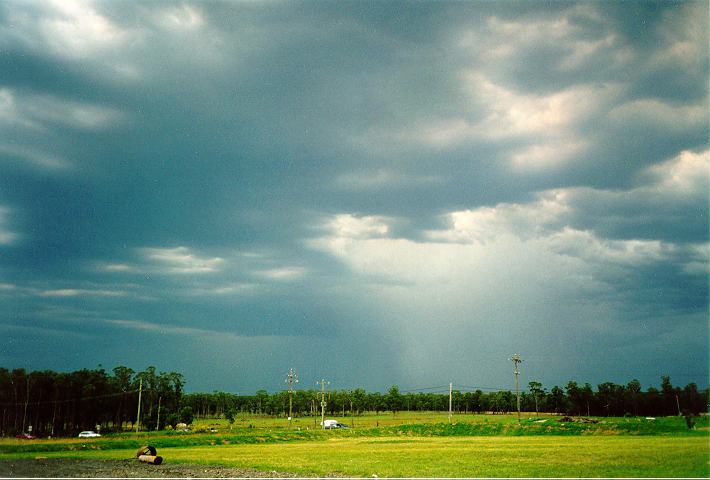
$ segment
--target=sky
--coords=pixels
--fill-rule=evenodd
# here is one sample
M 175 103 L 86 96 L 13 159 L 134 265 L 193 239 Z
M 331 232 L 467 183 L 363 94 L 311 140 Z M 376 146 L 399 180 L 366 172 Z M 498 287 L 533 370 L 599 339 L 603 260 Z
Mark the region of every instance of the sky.
M 539 381 L 546 386 L 640 380 L 643 388 L 658 387 L 664 374 L 676 385 L 708 386 L 709 148 L 708 2 L 263 1 L 7 1 L 0 5 L 0 367 L 66 371 L 122 365 L 184 373 L 187 391 L 271 392 L 283 389 L 289 368 L 296 369 L 303 390 L 326 378 L 333 389 L 412 390 L 452 384 L 477 388 L 514 389 L 512 354 L 522 356 L 520 382 Z

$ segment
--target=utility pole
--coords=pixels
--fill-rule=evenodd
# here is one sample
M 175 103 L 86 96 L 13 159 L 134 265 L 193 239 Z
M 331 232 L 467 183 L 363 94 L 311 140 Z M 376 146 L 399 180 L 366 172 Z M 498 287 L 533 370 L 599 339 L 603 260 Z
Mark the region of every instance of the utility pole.
M 161 401 L 162 397 L 159 396 L 159 401 L 157 413 L 157 420 L 156 431 L 160 430 L 159 429 L 160 423 L 160 419 Z
M 140 379 L 139 388 L 138 407 L 137 411 L 136 432 L 140 431 L 139 430 L 140 424 L 140 412 L 141 408 L 142 390 L 142 378 Z
M 449 413 L 448 415 L 449 423 L 452 423 L 452 383 L 450 383 L 449 387 Z
M 320 380 L 322 381 L 316 383 L 320 383 L 321 387 L 321 408 L 322 420 L 321 424 L 323 429 L 325 429 L 325 425 L 324 420 L 325 420 L 324 415 L 326 403 L 325 398 L 325 384 L 330 385 L 330 384 L 329 380 L 328 382 L 324 379 Z
M 288 416 L 289 428 L 291 428 L 292 423 L 292 415 L 293 393 L 293 384 L 298 383 L 297 374 L 290 367 L 286 382 L 289 384 L 289 414 Z
M 30 385 L 30 379 L 28 374 L 25 378 L 26 380 L 26 394 L 24 408 L 22 427 L 22 431 L 24 434 L 25 430 L 26 419 L 27 413 L 27 409 L 29 401 Z
M 518 424 L 521 420 L 521 411 L 520 413 L 521 405 L 520 401 L 519 380 L 519 365 L 522 361 L 520 358 L 519 354 L 514 354 L 510 360 L 513 361 L 514 365 L 515 384 L 517 400 Z
M 354 428 L 354 421 L 353 402 L 353 391 L 352 388 L 349 392 L 350 411 L 351 421 L 351 427 Z

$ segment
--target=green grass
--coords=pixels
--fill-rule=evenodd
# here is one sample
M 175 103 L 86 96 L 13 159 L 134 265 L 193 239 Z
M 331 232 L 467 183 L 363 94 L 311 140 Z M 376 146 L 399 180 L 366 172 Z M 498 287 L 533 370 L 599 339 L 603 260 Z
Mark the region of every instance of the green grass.
M 682 417 L 669 417 L 650 420 L 643 418 L 598 418 L 596 423 L 560 422 L 558 417 L 526 416 L 519 424 L 515 415 L 456 415 L 450 425 L 446 414 L 402 415 L 387 415 L 355 417 L 355 429 L 324 431 L 313 425 L 313 418 L 297 419 L 290 431 L 284 419 L 253 417 L 241 419 L 231 427 L 223 420 L 200 421 L 194 428 L 208 433 L 151 432 L 111 434 L 95 439 L 0 440 L 0 459 L 46 457 L 131 459 L 139 446 L 147 444 L 155 446 L 168 463 L 203 463 L 292 472 L 303 475 L 324 475 L 337 472 L 348 476 L 475 477 L 542 477 L 547 476 L 578 477 L 710 477 L 710 430 L 707 417 L 697 419 L 697 430 L 688 430 Z M 349 425 L 351 419 L 339 418 Z
M 709 474 L 707 437 L 600 436 L 554 437 L 501 437 L 343 438 L 306 442 L 223 445 L 158 449 L 166 463 L 199 463 L 293 472 L 303 475 L 323 475 L 337 473 L 352 476 L 370 477 L 375 474 L 381 477 L 658 477 L 705 477 Z M 73 452 L 71 457 L 126 459 L 133 453 L 123 450 Z M 46 457 L 67 457 L 66 452 L 51 452 Z
M 401 412 L 394 416 L 390 413 L 368 414 L 352 417 L 348 415 L 342 416 L 327 416 L 357 429 L 409 425 L 432 424 L 449 424 L 448 414 L 437 412 Z M 688 432 L 683 417 L 659 417 L 654 420 L 648 420 L 643 417 L 591 417 L 603 424 L 615 426 L 625 430 L 651 434 Z M 232 430 L 253 429 L 266 429 L 271 430 L 288 429 L 288 421 L 284 418 L 253 415 L 239 415 L 232 426 Z M 490 415 L 486 414 L 454 414 L 451 421 L 456 424 L 493 425 L 518 425 L 517 414 Z M 522 413 L 522 424 L 544 425 L 559 424 L 560 415 Z M 222 432 L 229 431 L 230 427 L 225 419 L 205 419 L 195 421 L 193 431 L 208 431 L 212 427 Z M 316 417 L 295 417 L 292 423 L 292 429 L 319 429 L 320 416 Z M 696 417 L 697 428 L 710 427 L 710 417 Z M 568 424 L 580 429 L 593 424 Z
M 596 423 L 580 423 L 560 422 L 558 417 L 527 417 L 519 425 L 515 416 L 478 416 L 455 416 L 456 423 L 412 423 L 412 419 L 399 418 L 399 422 L 382 422 L 378 419 L 370 419 L 365 425 L 384 425 L 377 427 L 359 427 L 354 429 L 325 431 L 311 427 L 307 429 L 294 425 L 293 429 L 270 427 L 268 422 L 253 423 L 246 427 L 231 427 L 218 422 L 211 422 L 210 428 L 196 427 L 209 433 L 183 433 L 171 431 L 111 434 L 95 439 L 43 439 L 31 441 L 11 439 L 0 439 L 0 454 L 63 451 L 135 449 L 144 444 L 150 444 L 159 448 L 174 447 L 190 447 L 232 444 L 277 443 L 324 440 L 335 438 L 421 437 L 520 436 L 639 435 L 708 436 L 705 418 L 699 430 L 688 430 L 682 418 L 676 417 L 660 418 L 652 421 L 641 418 L 599 418 Z M 433 415 L 428 420 L 441 420 L 446 415 Z M 212 427 L 218 432 L 211 432 Z M 420 416 L 413 420 L 421 420 Z

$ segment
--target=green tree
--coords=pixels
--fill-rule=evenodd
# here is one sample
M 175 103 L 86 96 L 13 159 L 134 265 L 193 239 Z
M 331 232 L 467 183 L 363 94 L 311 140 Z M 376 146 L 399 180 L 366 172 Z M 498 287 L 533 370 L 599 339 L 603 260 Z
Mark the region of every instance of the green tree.
M 583 411 L 588 415 L 590 415 L 591 409 L 591 404 L 594 397 L 594 393 L 590 384 L 586 382 L 583 387 L 581 387 L 579 391 L 580 397 L 580 401 L 584 410 Z
M 579 415 L 583 410 L 583 404 L 584 404 L 581 391 L 576 381 L 569 381 L 565 388 L 567 395 L 569 401 L 567 413 L 571 415 Z
M 358 388 L 353 391 L 351 396 L 352 400 L 353 407 L 358 414 L 367 409 L 366 404 L 367 396 L 365 390 L 361 388 Z
M 662 393 L 664 413 L 662 414 L 669 416 L 675 415 L 678 413 L 677 402 L 678 390 L 674 388 L 672 384 L 669 376 L 662 376 L 661 393 Z
M 627 385 L 625 391 L 625 410 L 631 413 L 636 417 L 639 413 L 640 408 L 641 388 L 641 383 L 636 379 L 632 379 Z
M 623 415 L 624 395 L 624 388 L 611 382 L 606 382 L 598 385 L 597 396 L 599 400 L 602 411 L 606 416 L 619 416 Z
M 680 402 L 681 404 L 681 408 L 697 415 L 702 411 L 707 411 L 704 400 L 703 395 L 699 392 L 695 383 L 689 383 L 684 389 L 682 393 Z
M 402 404 L 402 396 L 397 385 L 392 385 L 389 390 L 385 398 L 385 403 L 387 407 L 394 415 L 401 410 Z
M 192 424 L 194 420 L 194 414 L 192 409 L 190 406 L 186 406 L 181 409 L 180 414 L 180 419 L 181 423 L 184 423 L 188 425 Z
M 225 414 L 225 417 L 229 424 L 230 429 L 231 431 L 236 415 L 236 411 L 233 407 L 229 407 Z
M 516 410 L 515 403 L 516 405 L 516 398 L 511 391 L 500 391 L 495 393 L 493 399 L 493 403 L 494 411 L 502 413 L 507 413 L 513 410 Z
M 258 413 L 264 413 L 268 405 L 269 396 L 266 390 L 261 389 L 256 392 L 255 399 Z
M 384 404 L 384 398 L 380 392 L 376 392 L 368 394 L 368 403 L 369 407 L 368 407 L 370 411 L 375 411 L 376 414 L 386 409 L 386 407 Z
M 536 381 L 531 381 L 528 385 L 530 393 L 534 399 L 536 415 L 539 413 L 539 401 L 544 394 L 544 390 L 541 383 Z
M 132 389 L 132 382 L 134 373 L 135 373 L 133 369 L 123 366 L 118 366 L 113 369 L 114 374 L 111 380 L 113 385 L 114 391 L 126 393 Z M 127 420 L 128 414 L 127 410 L 129 397 L 126 395 L 119 395 L 115 407 L 114 428 L 122 429 L 123 423 Z
M 559 386 L 554 386 L 550 392 L 550 399 L 552 410 L 555 413 L 566 411 L 566 400 L 564 392 Z

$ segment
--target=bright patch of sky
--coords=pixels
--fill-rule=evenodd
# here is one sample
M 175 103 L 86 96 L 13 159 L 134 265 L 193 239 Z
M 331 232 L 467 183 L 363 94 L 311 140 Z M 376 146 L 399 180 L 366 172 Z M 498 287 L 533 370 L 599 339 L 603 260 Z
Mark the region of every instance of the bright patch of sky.
M 324 377 L 336 388 L 407 389 L 445 384 L 513 388 L 511 354 L 523 356 L 523 382 L 537 380 L 550 387 L 568 382 L 640 381 L 647 388 L 669 374 L 674 384 L 708 383 L 708 198 L 710 167 L 708 95 L 708 2 L 318 2 L 98 2 L 76 1 L 0 3 L 0 304 L 0 366 L 69 370 L 120 365 L 184 372 L 188 390 L 252 392 L 260 388 L 279 390 L 290 367 L 297 370 L 304 388 Z

